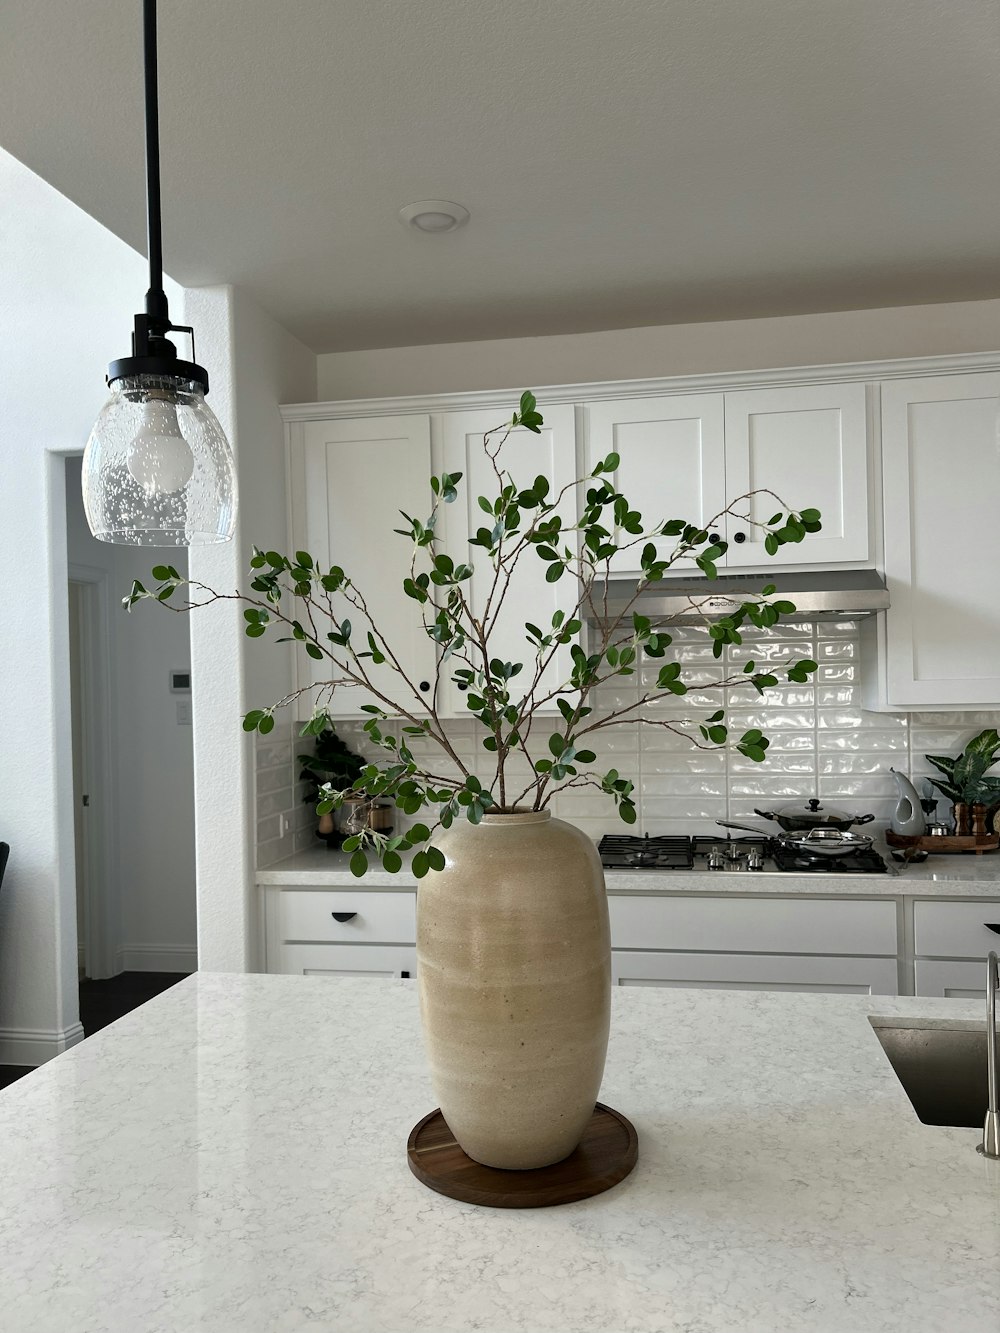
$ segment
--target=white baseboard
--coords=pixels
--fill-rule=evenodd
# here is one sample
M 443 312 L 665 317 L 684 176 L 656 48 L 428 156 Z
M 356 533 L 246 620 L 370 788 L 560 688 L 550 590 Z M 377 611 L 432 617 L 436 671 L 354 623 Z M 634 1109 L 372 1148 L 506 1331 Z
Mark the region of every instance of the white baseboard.
M 197 970 L 197 949 L 190 946 L 167 944 L 156 945 L 144 944 L 125 944 L 117 950 L 116 961 L 118 971 L 138 971 L 190 973 Z
M 36 1066 L 46 1062 L 84 1039 L 84 1030 L 78 1022 L 63 1030 L 0 1028 L 0 1064 L 22 1066 Z

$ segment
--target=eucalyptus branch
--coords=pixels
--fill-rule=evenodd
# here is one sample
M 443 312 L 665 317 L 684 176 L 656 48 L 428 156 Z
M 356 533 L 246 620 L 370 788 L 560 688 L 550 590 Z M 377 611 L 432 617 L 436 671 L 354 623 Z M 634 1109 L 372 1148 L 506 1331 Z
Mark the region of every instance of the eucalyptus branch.
M 306 550 L 290 555 L 254 549 L 250 574 L 252 593 L 220 593 L 184 578 L 170 565 L 154 567 L 155 590 L 134 582 L 127 607 L 149 598 L 181 613 L 220 601 L 242 602 L 248 638 L 281 626 L 311 659 L 330 661 L 335 673 L 246 714 L 243 727 L 266 735 L 274 726 L 273 713 L 313 692 L 313 714 L 301 734 L 318 736 L 329 724 L 338 689 L 349 686 L 364 691 L 364 731 L 383 756 L 365 766 L 349 788 L 326 787 L 319 809 L 334 807 L 353 796 L 390 799 L 408 819 L 436 809 L 433 827 L 417 822 L 393 837 L 370 831 L 345 843 L 354 873 L 364 874 L 371 853 L 391 872 L 402 868 L 402 853 L 413 849 L 412 872 L 418 878 L 445 862 L 431 838 L 460 818 L 477 824 L 488 810 L 507 811 L 525 802 L 544 810 L 562 789 L 596 787 L 613 800 L 626 824 L 637 818 L 633 782 L 612 767 L 601 773 L 586 738 L 608 728 L 632 725 L 665 728 L 704 750 L 730 743 L 751 759 L 763 761 L 769 741 L 754 727 L 730 741 L 722 708 L 704 718 L 648 717 L 649 707 L 689 693 L 682 663 L 668 655 L 672 635 L 642 613 L 641 597 L 683 559 L 712 581 L 728 546 L 712 532 L 729 516 L 762 532 L 767 555 L 820 529 L 818 510 L 792 511 L 766 487 L 736 498 L 705 523 L 672 518 L 648 525 L 612 482 L 621 461 L 614 451 L 553 496 L 542 474 L 521 490 L 501 462 L 504 445 L 516 428 L 538 433 L 543 422 L 533 395 L 526 391 L 514 416 L 482 437 L 498 494 L 477 500 L 491 524 L 468 536 L 469 548 L 490 562 L 492 573 L 473 583 L 473 564 L 447 554 L 436 530 L 442 506 L 456 499 L 461 473 L 431 477 L 434 500 L 428 519 L 402 515 L 407 527 L 397 530 L 413 544 L 402 592 L 419 605 L 420 625 L 437 650 L 433 695 L 428 701 L 388 628 L 378 624 L 363 590 L 336 565 L 324 571 Z M 547 625 L 524 624 L 527 653 L 507 638 L 515 579 L 532 550 L 549 585 L 569 577 L 573 589 Z M 795 610 L 768 585 L 710 622 L 698 597 L 689 596 L 686 612 L 699 618 L 718 659 L 728 645 L 741 645 L 744 623 L 767 629 Z M 486 728 L 481 743 L 494 756 L 495 774 L 486 787 L 456 751 L 439 710 L 442 672 L 448 662 L 469 714 Z M 694 686 L 702 695 L 746 683 L 762 694 L 780 680 L 805 681 L 818 665 L 807 659 L 757 666 L 749 656 L 742 669 Z M 633 676 L 645 665 L 656 667 L 656 681 L 623 706 L 598 711 L 592 702 L 604 684 Z M 613 614 L 609 597 L 609 570 L 624 551 L 639 574 L 635 588 Z M 458 776 L 444 776 L 412 752 L 411 737 L 425 738 L 448 757 Z M 532 777 L 512 803 L 507 767 L 514 752 L 526 760 Z M 754 499 L 771 495 L 780 511 L 765 522 L 750 516 Z M 588 613 L 598 627 L 587 650 L 579 638 Z M 565 655 L 569 666 L 556 685 L 547 682 Z M 565 521 L 562 508 L 575 496 L 575 519 Z M 364 620 L 363 641 L 344 608 Z M 186 603 L 170 601 L 182 586 L 190 592 Z M 391 718 L 400 718 L 399 732 L 383 726 Z

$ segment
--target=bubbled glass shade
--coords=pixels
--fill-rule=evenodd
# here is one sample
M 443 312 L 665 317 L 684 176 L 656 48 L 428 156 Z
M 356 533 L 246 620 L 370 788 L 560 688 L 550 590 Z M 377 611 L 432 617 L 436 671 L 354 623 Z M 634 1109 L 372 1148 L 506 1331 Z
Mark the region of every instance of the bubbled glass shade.
M 162 547 L 202 545 L 227 541 L 233 536 L 236 508 L 235 462 L 221 425 L 206 403 L 202 386 L 176 377 L 140 375 L 116 380 L 87 441 L 83 465 L 83 500 L 90 528 L 97 540 L 118 544 Z

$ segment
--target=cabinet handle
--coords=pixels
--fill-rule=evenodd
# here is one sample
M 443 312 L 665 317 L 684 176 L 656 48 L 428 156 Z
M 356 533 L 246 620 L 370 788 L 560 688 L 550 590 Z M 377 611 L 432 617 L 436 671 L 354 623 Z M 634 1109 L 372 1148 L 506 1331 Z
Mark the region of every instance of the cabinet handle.
M 410 979 L 410 972 L 407 970 L 403 970 L 400 975 L 402 979 Z
M 720 540 L 720 537 L 718 533 L 713 532 L 709 534 L 709 539 L 710 543 L 714 544 L 718 544 Z
M 738 544 L 742 544 L 746 542 L 747 538 L 746 533 L 742 531 L 737 531 L 734 536 L 734 542 Z
M 333 919 L 341 923 L 347 923 L 357 917 L 357 911 L 345 912 L 341 912 L 335 911 L 331 913 Z
M 431 687 L 429 681 L 419 681 L 419 687 L 420 691 L 425 693 L 429 691 Z
M 985 927 L 993 933 L 1000 934 L 1000 924 L 988 923 L 984 923 Z
M 468 683 L 462 682 L 463 683 L 458 683 L 457 688 L 460 692 L 465 692 L 468 688 Z

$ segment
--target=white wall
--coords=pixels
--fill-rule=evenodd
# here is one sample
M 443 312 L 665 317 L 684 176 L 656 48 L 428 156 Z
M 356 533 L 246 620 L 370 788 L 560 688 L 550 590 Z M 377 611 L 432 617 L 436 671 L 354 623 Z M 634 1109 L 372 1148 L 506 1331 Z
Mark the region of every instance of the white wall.
M 253 888 L 255 801 L 252 746 L 241 728 L 241 715 L 254 704 L 271 702 L 292 686 L 292 661 L 289 649 L 266 640 L 258 644 L 244 637 L 242 609 L 227 601 L 193 615 L 191 622 L 192 664 L 194 678 L 196 850 L 198 873 L 198 950 L 200 967 L 206 970 L 251 971 L 258 965 L 258 929 Z M 231 544 L 191 551 L 190 575 L 221 591 L 244 587 L 252 545 L 283 548 L 286 535 L 283 429 L 277 405 L 316 397 L 316 359 L 313 353 L 262 312 L 245 294 L 228 287 L 187 291 L 184 315 L 197 331 L 199 356 L 212 378 L 210 400 L 235 449 L 239 481 L 239 503 L 236 536 Z
M 34 1064 L 79 1039 L 76 958 L 75 880 L 70 743 L 66 537 L 62 454 L 80 452 L 107 393 L 103 378 L 108 361 L 128 351 L 131 313 L 138 308 L 147 285 L 143 259 L 10 156 L 0 151 L 0 491 L 3 505 L 0 548 L 8 589 L 0 638 L 0 693 L 3 729 L 0 744 L 0 838 L 11 843 L 11 857 L 0 897 L 0 1062 Z
M 190 669 L 189 619 L 142 602 L 128 615 L 119 604 L 135 576 L 145 581 L 157 553 L 99 542 L 89 532 L 80 492 L 81 458 L 67 460 L 67 500 L 68 556 L 71 563 L 105 572 L 110 600 L 111 641 L 108 646 L 111 706 L 110 740 L 117 779 L 111 840 L 115 853 L 110 886 L 118 913 L 114 945 L 119 970 L 193 970 L 197 967 L 192 726 L 178 723 L 177 704 L 182 697 L 170 693 L 168 676 L 171 669 Z M 187 552 L 171 552 L 169 558 L 182 574 L 186 572 Z
M 501 388 L 539 388 L 548 385 L 824 364 L 997 350 L 1000 346 L 1000 300 L 855 311 L 739 321 L 662 326 L 591 333 L 325 354 L 318 357 L 318 401 Z

